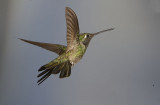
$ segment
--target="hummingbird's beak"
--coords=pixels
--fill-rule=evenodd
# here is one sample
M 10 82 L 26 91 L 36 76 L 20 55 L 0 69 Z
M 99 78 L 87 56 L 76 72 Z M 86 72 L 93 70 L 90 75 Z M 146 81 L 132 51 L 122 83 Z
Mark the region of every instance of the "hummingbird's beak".
M 104 32 L 113 30 L 115 28 L 112 28 L 104 30 L 91 34 L 93 35 L 97 35 Z

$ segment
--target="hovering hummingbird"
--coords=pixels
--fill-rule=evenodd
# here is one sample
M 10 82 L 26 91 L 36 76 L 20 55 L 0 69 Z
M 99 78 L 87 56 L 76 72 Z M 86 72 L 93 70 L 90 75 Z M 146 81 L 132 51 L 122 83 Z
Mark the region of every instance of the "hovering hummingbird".
M 56 74 L 60 73 L 59 78 L 63 78 L 68 77 L 71 75 L 71 67 L 79 61 L 81 60 L 89 44 L 91 39 L 95 36 L 103 32 L 109 31 L 115 29 L 113 28 L 112 28 L 101 31 L 94 33 L 80 33 L 79 25 L 77 17 L 75 13 L 71 8 L 67 7 L 66 7 L 65 11 L 67 30 L 67 35 L 66 39 L 67 41 L 67 46 L 63 45 L 56 44 L 44 43 L 32 41 L 27 40 L 18 38 L 21 40 L 28 43 L 41 47 L 45 49 L 53 52 L 59 55 L 59 56 L 47 64 L 43 65 L 38 71 L 41 73 L 36 77 L 42 77 L 37 81 L 38 85 L 42 83 L 45 80 L 52 74 Z

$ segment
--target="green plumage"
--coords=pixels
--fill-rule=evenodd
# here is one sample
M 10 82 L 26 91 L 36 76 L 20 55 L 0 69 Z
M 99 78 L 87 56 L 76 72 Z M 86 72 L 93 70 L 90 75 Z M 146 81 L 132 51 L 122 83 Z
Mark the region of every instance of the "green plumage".
M 36 82 L 39 84 L 40 84 L 45 80 L 52 74 L 56 74 L 60 73 L 59 78 L 63 78 L 68 77 L 71 75 L 71 69 L 72 65 L 76 64 L 77 62 L 81 60 L 89 44 L 91 39 L 96 35 L 100 34 L 100 33 L 108 31 L 113 30 L 113 28 L 94 33 L 84 33 L 80 34 L 79 25 L 77 17 L 75 13 L 71 8 L 67 7 L 66 6 L 65 14 L 66 18 L 67 30 L 67 46 L 56 44 L 45 43 L 32 41 L 27 40 L 23 39 L 19 39 L 21 40 L 28 43 L 41 47 L 45 49 L 53 52 L 59 55 L 58 57 L 47 64 L 42 66 L 38 71 L 40 72 L 37 77 L 42 77 Z

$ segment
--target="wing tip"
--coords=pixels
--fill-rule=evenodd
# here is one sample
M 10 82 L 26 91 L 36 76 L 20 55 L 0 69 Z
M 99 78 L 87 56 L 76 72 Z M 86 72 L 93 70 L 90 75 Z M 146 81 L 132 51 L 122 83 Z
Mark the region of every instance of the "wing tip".
M 17 38 L 22 41 L 30 43 L 29 42 L 31 41 L 25 40 L 27 39 Z
M 70 7 L 67 7 L 65 8 L 66 10 L 71 9 Z
M 18 38 L 20 40 L 24 41 L 26 39 Z

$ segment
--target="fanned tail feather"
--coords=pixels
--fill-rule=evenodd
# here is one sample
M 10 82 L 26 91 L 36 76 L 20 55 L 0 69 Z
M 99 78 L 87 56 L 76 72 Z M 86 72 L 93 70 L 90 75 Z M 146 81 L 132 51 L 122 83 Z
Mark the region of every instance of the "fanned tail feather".
M 43 81 L 44 81 L 52 74 L 56 74 L 60 73 L 59 79 L 60 78 L 62 78 L 69 77 L 71 73 L 71 63 L 68 61 L 66 61 L 66 62 L 58 64 L 59 63 L 55 63 L 51 62 L 50 63 L 45 65 L 41 67 L 38 71 L 41 72 L 37 77 L 41 77 L 37 82 L 39 86 Z
M 68 62 L 67 63 L 66 62 L 61 70 L 61 72 L 59 78 L 69 77 L 71 73 L 71 64 L 72 63 Z

